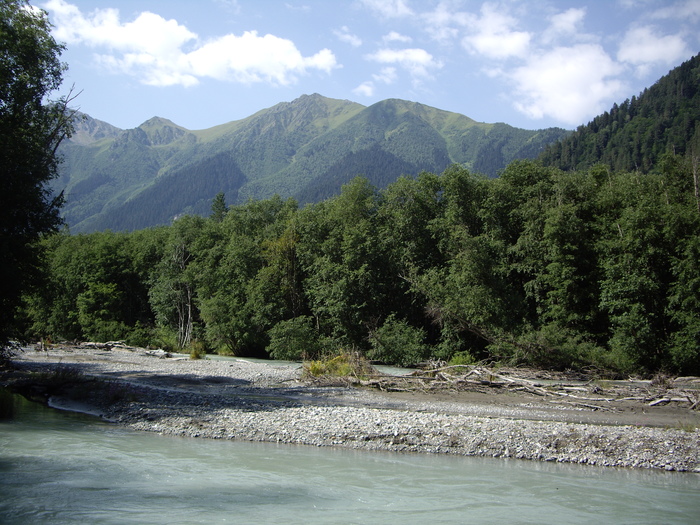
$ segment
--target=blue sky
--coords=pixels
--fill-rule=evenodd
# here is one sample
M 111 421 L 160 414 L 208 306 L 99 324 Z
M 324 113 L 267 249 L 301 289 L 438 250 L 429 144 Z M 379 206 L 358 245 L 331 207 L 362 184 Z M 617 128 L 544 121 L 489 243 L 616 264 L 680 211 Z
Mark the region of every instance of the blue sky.
M 54 37 L 68 46 L 62 57 L 69 67 L 63 85 L 81 92 L 75 104 L 92 116 L 122 128 L 133 128 L 156 115 L 190 129 L 202 129 L 246 117 L 260 110 L 311 92 L 368 105 L 387 98 L 400 98 L 463 114 L 481 122 L 502 122 L 529 129 L 557 126 L 572 129 L 649 86 L 673 68 L 700 52 L 700 0 L 346 0 L 103 0 L 32 0 L 33 5 L 46 9 L 54 26 Z

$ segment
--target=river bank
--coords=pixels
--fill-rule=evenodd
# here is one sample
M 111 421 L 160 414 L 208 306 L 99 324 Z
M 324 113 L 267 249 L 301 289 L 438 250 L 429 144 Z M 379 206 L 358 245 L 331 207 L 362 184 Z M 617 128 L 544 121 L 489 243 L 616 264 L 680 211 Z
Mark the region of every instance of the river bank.
M 44 352 L 24 351 L 13 360 L 19 374 L 53 376 L 56 389 L 43 391 L 56 407 L 91 411 L 115 423 L 139 430 L 199 438 L 228 439 L 405 452 L 434 453 L 578 463 L 604 466 L 649 468 L 700 473 L 700 413 L 672 403 L 652 406 L 638 400 L 622 400 L 603 409 L 539 398 L 527 393 L 439 392 L 387 392 L 339 385 L 319 385 L 302 379 L 302 365 L 251 362 L 243 360 L 194 360 L 164 357 L 162 353 L 136 349 L 85 347 L 57 347 Z

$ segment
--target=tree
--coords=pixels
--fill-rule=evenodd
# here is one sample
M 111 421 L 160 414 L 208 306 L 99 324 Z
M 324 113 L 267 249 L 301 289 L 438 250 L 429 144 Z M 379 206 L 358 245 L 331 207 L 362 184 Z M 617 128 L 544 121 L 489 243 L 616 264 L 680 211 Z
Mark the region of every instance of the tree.
M 177 335 L 177 348 L 181 349 L 188 348 L 194 337 L 195 325 L 200 315 L 195 303 L 197 275 L 195 260 L 197 255 L 203 251 L 198 245 L 205 222 L 203 218 L 196 216 L 184 216 L 173 223 L 169 231 L 169 237 L 162 257 L 154 274 L 150 289 L 150 302 L 158 324 L 162 327 L 173 330 Z
M 225 196 L 224 192 L 218 192 L 212 202 L 211 211 L 211 218 L 216 222 L 222 222 L 228 210 L 226 205 Z
M 57 174 L 58 159 L 56 151 L 62 140 L 71 134 L 73 115 L 66 108 L 71 99 L 67 97 L 55 102 L 47 102 L 47 97 L 60 86 L 65 66 L 59 60 L 63 47 L 54 40 L 50 33 L 50 24 L 45 12 L 32 7 L 25 0 L 0 0 L 0 145 L 0 164 L 3 190 L 0 195 L 0 276 L 0 348 L 7 349 L 10 340 L 17 335 L 14 319 L 23 292 L 38 279 L 40 259 L 35 243 L 43 234 L 56 230 L 60 223 L 58 211 L 63 197 L 54 195 L 48 184 Z

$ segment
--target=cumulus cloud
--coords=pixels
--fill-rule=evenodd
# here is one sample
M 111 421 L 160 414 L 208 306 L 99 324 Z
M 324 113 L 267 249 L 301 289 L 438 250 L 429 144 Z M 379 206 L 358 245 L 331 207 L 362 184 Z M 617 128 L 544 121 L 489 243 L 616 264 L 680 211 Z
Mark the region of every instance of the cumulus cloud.
M 396 67 L 386 67 L 381 69 L 380 73 L 372 75 L 373 80 L 364 82 L 352 90 L 354 93 L 361 96 L 372 97 L 375 93 L 376 83 L 388 84 L 393 84 L 398 78 Z
M 396 18 L 414 15 L 414 11 L 410 8 L 405 0 L 361 0 L 362 4 L 385 17 L 392 18 Z
M 651 65 L 659 63 L 669 65 L 690 54 L 682 35 L 667 35 L 663 36 L 656 33 L 652 26 L 644 26 L 631 29 L 625 34 L 617 55 L 618 60 L 631 64 L 636 67 L 639 75 L 645 74 Z
M 343 42 L 350 44 L 353 47 L 358 47 L 362 45 L 362 41 L 360 37 L 350 32 L 349 28 L 346 25 L 337 30 L 332 31 L 336 37 Z
M 391 32 L 383 36 L 382 40 L 385 42 L 393 42 L 410 43 L 413 39 L 409 36 L 403 35 L 395 31 L 391 31 Z
M 551 116 L 562 122 L 572 125 L 579 124 L 592 115 L 603 112 L 611 97 L 621 96 L 625 84 L 618 78 L 623 68 L 610 57 L 600 45 L 586 44 L 570 47 L 558 47 L 532 57 L 523 65 L 506 74 L 515 83 L 516 95 L 515 107 L 532 118 L 539 119 L 545 116 Z
M 531 33 L 516 30 L 517 20 L 506 14 L 495 5 L 487 3 L 482 5 L 480 16 L 473 18 L 469 34 L 463 38 L 462 43 L 469 51 L 495 59 L 504 59 L 512 57 L 523 57 L 527 55 L 531 39 Z
M 441 2 L 431 11 L 422 14 L 421 17 L 425 24 L 425 28 L 432 39 L 442 43 L 447 43 L 457 38 L 460 32 L 459 26 L 465 26 L 474 21 L 474 17 L 466 13 L 455 11 L 452 7 L 445 2 Z
M 553 12 L 551 2 L 499 0 L 477 0 L 471 3 L 460 0 L 435 0 L 426 8 L 425 3 L 413 2 L 414 12 L 410 19 L 427 36 L 440 44 L 440 51 L 452 52 L 454 44 L 458 44 L 469 53 L 463 64 L 491 80 L 501 81 L 498 88 L 509 98 L 516 109 L 534 119 L 552 118 L 573 126 L 605 110 L 617 98 L 629 96 L 626 80 L 632 70 L 642 77 L 658 65 L 671 66 L 692 53 L 692 42 L 698 43 L 694 25 L 700 17 L 700 0 L 616 0 L 618 8 L 628 9 L 631 19 L 619 21 L 618 30 L 603 39 L 600 33 L 586 30 L 587 23 L 598 24 L 598 18 L 588 21 L 589 12 L 599 11 L 590 7 L 568 6 Z M 386 48 L 365 57 L 381 63 L 412 71 L 415 79 L 436 72 L 425 64 L 443 65 L 440 60 L 432 56 L 418 60 L 417 54 L 410 63 L 406 51 L 390 50 L 392 32 L 384 38 Z M 410 8 L 405 1 L 360 0 L 364 5 L 388 16 L 397 17 Z M 373 87 L 380 82 L 376 75 L 371 83 Z M 434 50 L 426 46 L 426 55 Z
M 361 96 L 370 97 L 374 95 L 375 89 L 374 83 L 371 81 L 366 81 L 361 84 L 352 90 L 354 94 Z
M 228 35 L 208 42 L 183 57 L 184 67 L 198 77 L 207 77 L 244 83 L 267 82 L 283 85 L 293 82 L 296 75 L 310 69 L 329 71 L 335 66 L 335 58 L 329 50 L 323 50 L 310 57 L 303 57 L 293 42 L 271 35 L 260 36 L 254 31 L 249 31 L 240 36 Z
M 561 38 L 572 37 L 575 39 L 582 39 L 582 34 L 581 27 L 586 15 L 586 8 L 571 8 L 566 11 L 552 15 L 549 19 L 550 25 L 544 33 L 542 39 L 544 43 L 551 43 Z
M 430 70 L 442 68 L 442 63 L 438 61 L 428 52 L 420 48 L 395 49 L 383 48 L 374 53 L 364 56 L 368 60 L 388 65 L 382 68 L 380 72 L 372 75 L 373 80 L 364 82 L 352 92 L 365 96 L 374 96 L 376 83 L 380 83 L 388 85 L 396 82 L 398 78 L 397 66 L 410 74 L 414 85 L 419 85 L 431 76 Z
M 392 67 L 385 67 L 377 74 L 373 74 L 372 76 L 375 81 L 380 82 L 386 84 L 392 84 L 396 81 L 398 77 L 397 73 L 396 68 Z
M 329 72 L 337 66 L 335 57 L 330 50 L 324 49 L 311 56 L 304 57 L 292 41 L 268 34 L 260 37 L 255 31 L 248 31 L 239 36 L 231 34 L 201 43 L 198 36 L 174 20 L 168 20 L 149 12 L 140 13 L 132 22 L 122 23 L 117 9 L 98 9 L 86 16 L 77 7 L 62 0 L 50 0 L 42 6 L 50 12 L 55 26 L 54 34 L 58 40 L 73 44 L 81 43 L 99 50 L 94 56 L 97 62 L 112 71 L 137 76 L 143 84 L 159 86 L 181 85 L 186 86 L 196 85 L 204 77 L 245 83 L 262 82 L 284 85 L 294 82 L 298 76 L 312 69 Z
M 653 13 L 652 17 L 662 19 L 672 19 L 697 21 L 700 17 L 700 0 L 684 0 L 658 9 Z
M 429 53 L 423 49 L 417 48 L 409 48 L 397 50 L 385 48 L 366 56 L 369 60 L 384 64 L 396 64 L 405 70 L 409 72 L 414 79 L 430 77 L 429 69 L 434 69 L 441 68 L 442 64 L 438 61 Z

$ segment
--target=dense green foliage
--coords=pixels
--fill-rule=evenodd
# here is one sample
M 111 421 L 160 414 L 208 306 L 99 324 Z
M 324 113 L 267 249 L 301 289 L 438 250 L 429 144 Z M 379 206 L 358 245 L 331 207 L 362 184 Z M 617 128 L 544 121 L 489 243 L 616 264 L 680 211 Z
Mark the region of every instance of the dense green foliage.
M 547 145 L 568 133 L 558 128 L 539 131 L 517 129 L 507 125 L 478 123 L 464 116 L 401 100 L 388 100 L 366 107 L 353 102 L 310 95 L 260 111 L 246 119 L 199 131 L 189 131 L 165 119 L 153 118 L 136 128 L 124 131 L 88 117 L 77 123 L 75 138 L 62 146 L 65 162 L 55 188 L 66 192 L 65 219 L 73 231 L 130 230 L 171 223 L 173 218 L 185 214 L 206 215 L 211 199 L 222 190 L 234 205 L 278 195 L 295 198 L 299 203 L 317 202 L 338 194 L 341 186 L 359 174 L 366 176 L 375 187 L 382 188 L 404 174 L 414 175 L 422 170 L 440 172 L 452 163 L 458 163 L 478 172 L 494 177 L 513 159 L 535 158 Z
M 696 156 L 700 154 L 700 54 L 673 70 L 638 96 L 628 100 L 597 117 L 586 126 L 581 126 L 567 138 L 548 147 L 540 159 L 545 163 L 565 170 L 585 169 L 602 162 L 617 171 L 639 170 L 646 173 L 657 165 L 665 153 L 671 151 L 681 156 L 694 150 Z
M 335 197 L 299 209 L 295 201 L 275 197 L 222 209 L 223 194 L 215 200 L 211 218 L 185 216 L 171 226 L 128 233 L 61 234 L 46 240 L 50 284 L 41 295 L 28 296 L 27 316 L 33 320 L 32 335 L 56 338 L 125 339 L 132 342 L 187 347 L 195 341 L 211 350 L 288 359 L 313 358 L 341 349 L 361 352 L 371 359 L 408 366 L 430 358 L 465 361 L 488 359 L 556 368 L 587 367 L 619 373 L 665 371 L 700 373 L 700 213 L 694 192 L 692 168 L 685 158 L 669 156 L 655 173 L 613 172 L 602 165 L 570 174 L 529 161 L 511 163 L 499 179 L 487 179 L 454 165 L 439 175 L 424 172 L 414 179 L 403 177 L 379 191 L 364 178 L 355 178 Z
M 2 184 L 0 195 L 0 317 L 0 349 L 5 348 L 11 338 L 17 336 L 15 329 L 16 311 L 22 294 L 28 287 L 37 283 L 40 256 L 37 249 L 32 244 L 43 234 L 56 229 L 60 223 L 58 212 L 62 197 L 53 197 L 47 183 L 56 176 L 58 160 L 55 149 L 69 133 L 71 116 L 66 112 L 66 99 L 53 103 L 47 102 L 47 97 L 60 86 L 64 67 L 59 59 L 63 48 L 52 38 L 46 13 L 34 9 L 22 0 L 0 0 L 0 161 Z

